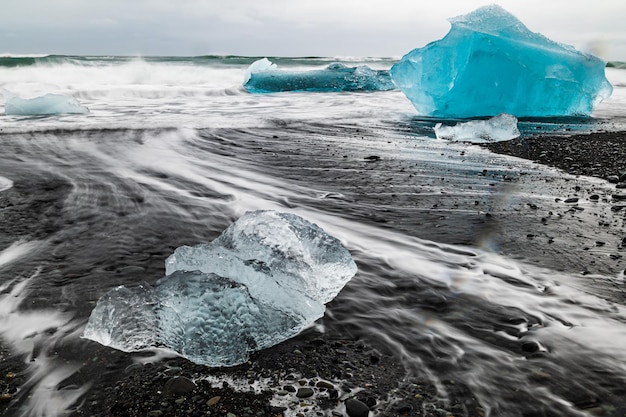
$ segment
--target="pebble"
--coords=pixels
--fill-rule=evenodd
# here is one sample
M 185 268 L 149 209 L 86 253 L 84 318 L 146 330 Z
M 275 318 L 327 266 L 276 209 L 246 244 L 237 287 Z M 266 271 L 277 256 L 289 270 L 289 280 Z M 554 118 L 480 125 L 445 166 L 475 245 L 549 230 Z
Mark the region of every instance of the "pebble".
M 580 200 L 579 199 L 575 197 L 571 197 L 566 199 L 563 201 L 566 203 L 576 203 Z
M 221 399 L 221 396 L 215 396 L 211 398 L 206 402 L 207 407 L 208 406 L 213 406 L 218 403 Z
M 299 388 L 297 391 L 296 396 L 299 398 L 307 398 L 313 396 L 314 392 L 313 389 L 306 387 L 302 388 Z
M 324 380 L 317 382 L 316 386 L 320 388 L 331 389 L 335 389 L 334 385 L 326 381 L 322 381 Z
M 189 379 L 185 377 L 180 376 L 176 376 L 168 380 L 165 384 L 164 390 L 165 394 L 171 395 L 176 394 L 185 394 L 196 389 L 195 383 Z
M 357 399 L 351 398 L 345 401 L 346 411 L 349 417 L 367 417 L 369 414 L 369 409 L 367 405 Z

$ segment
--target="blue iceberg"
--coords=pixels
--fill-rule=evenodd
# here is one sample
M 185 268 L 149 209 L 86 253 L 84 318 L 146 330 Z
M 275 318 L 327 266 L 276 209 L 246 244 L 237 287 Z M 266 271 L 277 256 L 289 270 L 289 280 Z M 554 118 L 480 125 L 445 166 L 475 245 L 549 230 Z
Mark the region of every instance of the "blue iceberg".
M 333 299 L 358 270 L 349 253 L 336 238 L 329 235 L 316 225 L 292 214 L 269 211 L 248 212 L 229 227 L 213 242 L 190 247 L 179 247 L 166 261 L 166 276 L 151 287 L 146 284 L 135 288 L 117 287 L 101 297 L 90 316 L 83 337 L 120 350 L 130 352 L 156 347 L 169 349 L 197 363 L 212 366 L 230 366 L 246 362 L 251 352 L 269 347 L 297 334 L 324 314 L 326 303 Z
M 31 116 L 46 115 L 73 114 L 84 114 L 89 112 L 88 108 L 81 105 L 74 97 L 56 94 L 48 94 L 30 99 L 25 99 L 21 98 L 7 90 L 3 90 L 5 102 L 5 115 Z
M 446 126 L 441 123 L 437 123 L 434 129 L 437 138 L 457 141 L 480 142 L 489 142 L 510 140 L 520 136 L 520 132 L 517 125 L 518 121 L 516 117 L 509 114 L 501 114 L 486 120 L 473 120 L 459 123 L 454 126 Z
M 452 26 L 445 38 L 409 52 L 390 69 L 392 80 L 410 100 L 420 115 L 443 118 L 467 118 L 508 113 L 518 117 L 589 116 L 594 106 L 612 94 L 612 87 L 605 77 L 605 63 L 596 57 L 576 51 L 573 47 L 554 42 L 539 34 L 529 31 L 519 20 L 497 5 L 491 5 L 480 8 L 466 15 L 449 19 Z
M 263 93 L 297 91 L 320 92 L 349 91 L 384 91 L 396 89 L 387 70 L 375 70 L 367 66 L 349 67 L 340 63 L 332 63 L 324 69 L 307 71 L 288 71 L 280 70 L 266 58 L 253 62 L 246 72 L 243 86 L 245 90 L 251 93 Z

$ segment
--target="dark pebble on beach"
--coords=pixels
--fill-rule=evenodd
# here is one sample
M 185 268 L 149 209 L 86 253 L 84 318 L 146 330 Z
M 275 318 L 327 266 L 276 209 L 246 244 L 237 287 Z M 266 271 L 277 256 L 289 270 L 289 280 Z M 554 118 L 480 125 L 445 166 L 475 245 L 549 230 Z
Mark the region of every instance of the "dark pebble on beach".
M 185 394 L 192 391 L 196 388 L 196 384 L 189 379 L 185 377 L 178 376 L 170 379 L 166 382 L 164 389 L 164 393 L 167 395 L 174 395 Z
M 314 395 L 314 390 L 310 388 L 306 387 L 302 388 L 299 388 L 297 391 L 296 396 L 299 398 L 306 398 L 310 397 Z
M 345 404 L 347 413 L 349 417 L 367 417 L 370 411 L 366 404 L 357 399 L 351 398 L 346 400 Z

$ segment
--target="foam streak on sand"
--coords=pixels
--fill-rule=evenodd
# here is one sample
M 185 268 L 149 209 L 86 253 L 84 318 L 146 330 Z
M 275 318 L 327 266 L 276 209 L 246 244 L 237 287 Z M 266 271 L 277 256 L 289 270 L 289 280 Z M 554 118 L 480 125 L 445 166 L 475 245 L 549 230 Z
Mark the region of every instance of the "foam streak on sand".
M 55 417 L 65 414 L 87 390 L 90 385 L 59 388 L 60 384 L 76 372 L 80 368 L 79 364 L 57 359 L 56 346 L 66 339 L 76 339 L 81 326 L 79 322 L 73 320 L 72 315 L 59 312 L 52 309 L 44 310 L 20 310 L 20 306 L 27 298 L 29 294 L 28 286 L 40 278 L 40 271 L 27 278 L 6 281 L 0 287 L 0 339 L 11 347 L 15 356 L 25 358 L 27 379 L 14 396 L 13 401 L 24 399 L 23 405 L 16 412 L 18 416 L 39 417 Z M 0 269 L 28 254 L 39 246 L 39 242 L 17 242 L 0 253 Z

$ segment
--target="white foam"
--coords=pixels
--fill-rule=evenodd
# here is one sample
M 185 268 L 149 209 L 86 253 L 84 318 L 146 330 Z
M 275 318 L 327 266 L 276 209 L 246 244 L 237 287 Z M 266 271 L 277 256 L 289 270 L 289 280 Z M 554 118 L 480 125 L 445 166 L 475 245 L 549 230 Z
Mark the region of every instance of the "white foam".
M 13 181 L 5 177 L 0 176 L 0 192 L 7 190 L 13 187 Z
M 18 259 L 24 256 L 38 246 L 40 242 L 22 241 L 16 241 L 11 245 L 7 248 L 0 252 L 0 267 L 13 262 Z

